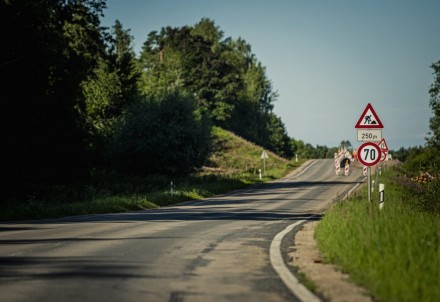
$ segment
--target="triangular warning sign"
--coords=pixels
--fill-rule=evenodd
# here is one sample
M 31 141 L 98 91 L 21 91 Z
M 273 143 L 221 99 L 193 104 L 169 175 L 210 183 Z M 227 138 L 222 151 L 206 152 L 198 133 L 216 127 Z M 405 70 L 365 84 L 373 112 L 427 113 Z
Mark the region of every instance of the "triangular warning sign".
M 355 126 L 355 128 L 383 128 L 383 125 L 375 111 L 370 103 L 369 102 Z
M 263 149 L 261 156 L 261 159 L 268 159 L 269 157 L 266 151 Z
M 379 146 L 382 152 L 387 152 L 389 150 L 386 142 L 385 138 L 381 138 L 383 139 L 379 142 L 378 143 Z

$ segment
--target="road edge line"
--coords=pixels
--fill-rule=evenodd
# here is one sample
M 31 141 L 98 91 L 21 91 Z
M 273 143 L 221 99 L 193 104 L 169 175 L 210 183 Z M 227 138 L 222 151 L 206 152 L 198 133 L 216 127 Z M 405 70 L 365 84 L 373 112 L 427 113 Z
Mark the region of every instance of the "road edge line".
M 269 255 L 271 264 L 274 269 L 283 282 L 290 291 L 297 297 L 302 301 L 313 302 L 318 302 L 322 300 L 319 298 L 302 284 L 299 281 L 288 268 L 285 264 L 281 252 L 281 243 L 285 236 L 290 232 L 296 227 L 308 221 L 309 219 L 300 220 L 288 226 L 282 231 L 277 234 L 273 239 L 270 246 Z M 362 183 L 358 183 L 349 190 L 342 200 L 348 199 L 349 195 Z M 365 178 L 361 180 L 365 182 Z
M 307 221 L 308 220 L 300 220 L 288 226 L 282 231 L 277 234 L 273 239 L 270 246 L 270 261 L 273 268 L 286 286 L 294 295 L 302 301 L 313 302 L 317 302 L 322 301 L 302 284 L 292 273 L 288 268 L 284 262 L 281 252 L 281 243 L 285 235 L 291 231 L 296 227 Z

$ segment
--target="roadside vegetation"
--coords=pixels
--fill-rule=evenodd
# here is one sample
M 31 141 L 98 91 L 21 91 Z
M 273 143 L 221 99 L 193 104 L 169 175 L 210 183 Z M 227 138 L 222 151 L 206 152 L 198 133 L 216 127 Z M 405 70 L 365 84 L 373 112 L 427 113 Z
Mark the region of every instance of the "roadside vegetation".
M 377 301 L 440 301 L 440 61 L 432 65 L 434 72 L 434 81 L 430 90 L 430 106 L 434 114 L 429 122 L 430 131 L 426 146 L 406 149 L 402 148 L 394 153 L 394 157 L 400 160 L 401 164 L 390 167 L 384 166 L 378 182 L 385 184 L 385 201 L 383 209 L 379 209 L 377 181 L 371 204 L 368 200 L 367 184 L 361 186 L 349 199 L 336 203 L 325 215 L 316 230 L 315 236 L 326 261 L 336 264 L 356 282 L 366 287 Z
M 2 146 L 0 150 L 0 219 L 51 217 L 78 214 L 121 211 L 153 207 L 183 200 L 201 198 L 259 181 L 257 174 L 262 148 L 272 152 L 268 161 L 266 180 L 284 174 L 289 164 L 286 160 L 274 163 L 275 154 L 287 159 L 297 158 L 330 157 L 335 151 L 323 146 L 314 146 L 288 136 L 284 122 L 273 111 L 278 96 L 264 66 L 252 51 L 252 46 L 242 38 L 228 37 L 213 20 L 202 18 L 197 24 L 172 27 L 152 28 L 142 41 L 135 41 L 143 46 L 139 53 L 135 53 L 133 35 L 118 20 L 109 28 L 102 27 L 101 20 L 107 5 L 106 0 L 62 1 L 39 0 L 35 1 L 0 1 L 0 20 L 7 20 L 0 29 L 0 35 L 8 42 L 0 50 L 0 75 L 3 80 L 2 98 L 7 106 L 2 117 Z M 252 151 L 239 149 L 246 145 L 227 146 L 231 132 L 261 147 Z M 220 129 L 231 131 L 225 135 Z M 172 181 L 175 187 L 170 195 Z
M 319 246 L 327 261 L 338 264 L 344 272 L 348 272 L 353 280 L 369 289 L 372 295 L 380 301 L 440 301 L 440 183 L 438 179 L 429 183 L 414 183 L 408 176 L 402 168 L 389 168 L 384 171 L 379 179 L 380 183 L 385 183 L 385 202 L 383 210 L 379 209 L 377 194 L 373 194 L 374 198 L 372 202 L 368 204 L 366 184 L 359 188 L 356 195 L 335 205 L 327 212 L 317 228 L 315 235 Z
M 263 162 L 261 158 L 262 148 L 228 131 L 214 126 L 212 134 L 213 150 L 208 160 L 207 165 L 186 176 L 167 176 L 163 175 L 141 176 L 134 175 L 130 176 L 96 169 L 87 180 L 70 184 L 43 184 L 23 186 L 23 192 L 16 198 L 11 198 L 1 204 L 0 220 L 47 218 L 86 214 L 121 212 L 154 208 L 190 200 L 197 200 L 243 187 L 248 185 L 271 180 L 281 177 L 289 171 L 300 165 L 304 160 L 296 162 L 287 160 L 267 150 L 268 157 L 266 161 L 266 174 L 263 173 Z M 262 169 L 262 179 L 259 178 L 259 169 Z

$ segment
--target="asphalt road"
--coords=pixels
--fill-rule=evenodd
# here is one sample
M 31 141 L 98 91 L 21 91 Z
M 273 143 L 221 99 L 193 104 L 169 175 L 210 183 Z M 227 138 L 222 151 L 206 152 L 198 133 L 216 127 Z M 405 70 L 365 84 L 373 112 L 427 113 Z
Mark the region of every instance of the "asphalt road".
M 318 219 L 321 212 L 338 196 L 343 195 L 362 179 L 361 171 L 355 170 L 349 177 L 335 175 L 333 160 L 318 160 L 309 163 L 298 172 L 278 181 L 249 188 L 202 201 L 184 203 L 179 205 L 156 210 L 127 213 L 69 217 L 55 220 L 6 223 L 0 223 L 0 301 L 233 301 L 294 301 L 299 300 L 281 280 L 269 261 L 269 247 L 276 234 L 297 221 L 307 219 Z M 282 255 L 287 255 L 296 227 L 284 238 L 281 248 Z

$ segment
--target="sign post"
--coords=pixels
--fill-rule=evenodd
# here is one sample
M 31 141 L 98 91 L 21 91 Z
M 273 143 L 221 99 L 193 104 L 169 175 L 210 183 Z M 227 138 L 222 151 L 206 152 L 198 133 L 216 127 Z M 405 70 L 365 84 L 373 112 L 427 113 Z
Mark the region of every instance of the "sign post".
M 382 130 L 384 127 L 376 112 L 369 102 L 354 127 L 357 129 L 357 140 L 365 143 L 360 146 L 358 150 L 358 159 L 360 163 L 367 167 L 368 196 L 368 201 L 371 202 L 371 167 L 379 163 L 382 158 L 382 151 L 380 146 L 383 140 L 384 144 L 385 143 L 382 137 Z M 381 143 L 377 144 L 379 140 Z
M 373 166 L 377 164 L 381 159 L 381 151 L 380 147 L 376 144 L 371 142 L 367 142 L 360 146 L 358 152 L 358 158 L 359 162 L 365 166 L 367 166 L 367 171 L 368 193 L 368 201 L 371 202 L 371 166 Z
M 355 126 L 357 130 L 357 141 L 362 142 L 376 142 L 382 140 L 382 133 L 383 125 L 381 121 L 370 103 L 369 102 L 364 110 Z
M 269 158 L 267 152 L 263 149 L 261 156 L 261 159 L 263 159 L 263 175 L 267 174 L 266 173 L 266 159 Z

